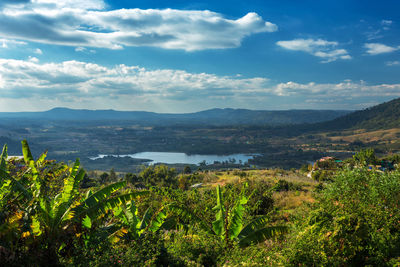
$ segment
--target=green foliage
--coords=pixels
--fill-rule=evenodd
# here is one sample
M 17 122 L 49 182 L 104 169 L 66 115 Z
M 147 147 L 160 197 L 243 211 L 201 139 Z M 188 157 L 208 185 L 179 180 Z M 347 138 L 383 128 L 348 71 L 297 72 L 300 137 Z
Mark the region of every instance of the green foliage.
M 224 244 L 222 240 L 216 238 L 208 232 L 200 231 L 190 234 L 181 231 L 176 233 L 172 232 L 166 237 L 171 241 L 167 243 L 167 248 L 168 252 L 172 257 L 176 259 L 177 265 L 186 266 L 217 266 L 219 258 L 224 254 Z
M 308 164 L 305 164 L 301 166 L 300 171 L 304 173 L 306 173 L 310 171 L 312 167 L 312 166 Z
M 252 244 L 261 242 L 274 237 L 284 234 L 287 230 L 287 228 L 282 226 L 276 227 L 266 227 L 267 218 L 264 216 L 251 221 L 247 226 L 243 227 L 243 221 L 245 210 L 244 205 L 248 203 L 248 199 L 244 194 L 245 190 L 243 190 L 240 196 L 232 207 L 226 207 L 223 202 L 223 198 L 219 184 L 216 188 L 216 193 L 217 197 L 216 202 L 216 206 L 212 209 L 215 213 L 215 220 L 213 221 L 211 230 L 206 231 L 220 237 L 224 242 L 226 247 L 232 247 L 235 241 L 241 246 L 248 246 Z M 173 209 L 176 209 L 180 215 L 190 220 L 200 223 L 206 229 L 208 224 L 201 219 L 201 218 L 186 208 L 182 206 L 177 207 L 173 206 Z
M 86 231 L 79 227 L 83 224 L 85 228 L 91 228 L 98 217 L 103 216 L 109 210 L 125 204 L 144 192 L 135 192 L 113 196 L 112 194 L 125 186 L 125 182 L 112 184 L 92 194 L 89 192 L 84 198 L 78 190 L 86 173 L 80 167 L 79 160 L 76 160 L 72 168 L 62 164 L 55 164 L 51 161 L 46 161 L 46 152 L 35 161 L 29 148 L 28 143 L 24 140 L 22 144 L 25 166 L 20 167 L 14 178 L 8 174 L 7 161 L 7 150 L 5 146 L 0 161 L 1 177 L 0 192 L 1 208 L 8 207 L 8 212 L 5 208 L 1 210 L 2 217 L 0 229 L 0 235 L 5 237 L 0 245 L 7 251 L 17 256 L 29 253 L 36 253 L 37 264 L 49 264 L 58 265 L 59 252 L 70 249 L 75 238 L 82 235 Z
M 335 174 L 335 171 L 321 170 L 316 170 L 312 172 L 311 177 L 316 181 L 322 182 L 325 181 L 331 181 L 333 178 Z
M 52 265 L 87 266 L 239 266 L 245 265 L 260 266 L 300 265 L 313 266 L 396 266 L 400 261 L 400 178 L 400 171 L 385 172 L 369 171 L 361 167 L 329 174 L 330 180 L 314 186 L 315 203 L 307 205 L 293 211 L 274 207 L 274 198 L 279 203 L 281 197 L 292 194 L 291 190 L 307 192 L 310 185 L 282 180 L 253 179 L 253 173 L 236 171 L 236 175 L 241 177 L 238 182 L 187 190 L 192 182 L 203 181 L 206 174 L 193 173 L 176 176 L 176 171 L 165 166 L 151 166 L 138 175 L 127 175 L 125 181 L 104 184 L 99 188 L 82 189 L 82 185 L 87 177 L 78 160 L 71 166 L 46 159 L 46 152 L 35 160 L 25 140 L 22 144 L 24 157 L 23 161 L 9 160 L 6 145 L 0 157 L 0 263 L 7 266 L 48 266 Z M 370 151 L 363 151 L 352 160 L 364 163 L 373 158 Z M 157 185 L 141 191 L 131 189 L 143 183 Z M 287 173 L 282 170 L 276 170 L 276 174 Z
M 146 185 L 153 186 L 176 186 L 177 184 L 176 174 L 177 175 L 175 168 L 169 168 L 165 165 L 158 165 L 156 166 L 150 166 L 144 169 L 139 175 L 139 179 L 145 183 Z
M 155 232 L 159 230 L 163 225 L 167 216 L 166 212 L 164 208 L 162 208 L 152 215 L 149 207 L 141 219 L 138 215 L 138 210 L 134 201 L 132 201 L 123 207 L 115 207 L 114 212 L 115 217 L 119 220 L 119 224 L 118 231 L 127 232 L 123 234 L 123 238 L 129 241 L 133 240 L 137 240 L 144 234 L 150 232 Z
M 101 250 L 92 249 L 82 249 L 76 248 L 81 253 L 76 253 L 71 257 L 69 262 L 65 262 L 65 265 L 72 266 L 168 266 L 169 262 L 173 264 L 172 266 L 184 266 L 179 264 L 180 261 L 175 260 L 169 255 L 164 243 L 163 238 L 160 233 L 149 232 L 134 242 L 128 244 L 124 243 L 119 243 L 112 245 L 108 243 L 104 243 Z
M 191 166 L 185 166 L 184 170 L 183 171 L 184 174 L 190 174 L 192 171 L 190 167 Z
M 400 214 L 398 210 L 400 203 L 400 172 L 383 173 L 361 169 L 342 171 L 336 175 L 334 182 L 328 185 L 323 190 L 313 212 L 308 217 L 304 224 L 295 237 L 296 239 L 291 255 L 291 260 L 293 264 L 320 265 L 340 265 L 363 266 L 367 265 L 382 266 L 388 265 L 390 260 L 400 257 L 400 223 Z
M 364 149 L 366 150 L 361 150 L 353 156 L 353 158 L 356 164 L 359 165 L 363 166 L 374 165 L 378 163 L 378 159 L 375 154 L 375 151 L 372 149 Z

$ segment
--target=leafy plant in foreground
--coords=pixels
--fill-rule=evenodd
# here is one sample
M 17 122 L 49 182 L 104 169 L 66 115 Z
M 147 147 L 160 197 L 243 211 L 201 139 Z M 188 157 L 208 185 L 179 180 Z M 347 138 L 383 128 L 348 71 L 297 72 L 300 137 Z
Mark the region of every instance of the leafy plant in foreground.
M 252 244 L 259 243 L 287 232 L 287 228 L 284 226 L 265 226 L 269 219 L 265 216 L 262 216 L 255 219 L 245 226 L 243 228 L 243 217 L 248 199 L 243 192 L 232 208 L 229 208 L 224 205 L 219 184 L 216 189 L 217 199 L 217 205 L 212 209 L 216 212 L 215 219 L 211 225 L 199 216 L 182 206 L 175 203 L 173 203 L 168 206 L 172 211 L 176 212 L 179 216 L 187 218 L 200 224 L 201 228 L 214 235 L 218 236 L 224 241 L 226 246 L 231 247 L 235 241 L 243 248 Z
M 36 162 L 33 158 L 27 142 L 23 140 L 22 144 L 25 166 L 20 166 L 13 178 L 9 173 L 7 165 L 7 150 L 5 145 L 0 161 L 0 205 L 1 209 L 0 236 L 9 236 L 8 240 L 0 244 L 10 254 L 14 254 L 19 250 L 18 254 L 33 253 L 39 264 L 45 264 L 58 265 L 59 252 L 66 251 L 72 248 L 73 241 L 79 238 L 84 231 L 81 226 L 86 226 L 110 210 L 127 203 L 135 198 L 143 192 L 131 192 L 124 194 L 113 195 L 115 192 L 126 186 L 125 182 L 111 184 L 93 193 L 89 191 L 84 197 L 79 191 L 79 186 L 85 174 L 77 160 L 72 168 L 62 164 L 55 165 L 45 159 L 46 153 L 42 154 Z M 62 179 L 64 184 L 59 187 L 54 187 L 54 183 Z
M 399 211 L 400 203 L 400 173 L 396 171 L 383 173 L 376 171 L 369 171 L 365 168 L 350 170 L 343 170 L 336 175 L 333 183 L 329 184 L 322 190 L 314 209 L 307 217 L 297 235 L 289 257 L 292 264 L 296 265 L 303 264 L 313 266 L 330 266 L 334 265 L 347 266 L 398 266 L 400 257 L 400 215 Z

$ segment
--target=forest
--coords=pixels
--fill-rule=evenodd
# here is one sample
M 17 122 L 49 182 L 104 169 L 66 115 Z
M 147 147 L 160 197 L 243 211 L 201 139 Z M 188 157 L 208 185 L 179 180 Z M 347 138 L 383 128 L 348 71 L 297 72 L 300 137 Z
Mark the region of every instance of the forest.
M 164 165 L 146 167 L 139 174 L 127 173 L 123 177 L 112 170 L 97 177 L 87 174 L 80 166 L 79 159 L 70 165 L 46 158 L 46 152 L 34 158 L 26 140 L 22 144 L 23 159 L 9 158 L 5 145 L 0 160 L 0 261 L 7 266 L 367 266 L 400 266 L 400 186 L 399 155 L 393 155 L 383 160 L 377 157 L 372 149 L 362 150 L 344 161 L 320 161 L 316 164 L 288 171 L 280 169 L 208 171 L 192 170 L 188 167 L 181 173 Z M 383 170 L 382 163 L 390 161 L 392 167 Z M 306 175 L 310 170 L 314 173 L 310 179 Z

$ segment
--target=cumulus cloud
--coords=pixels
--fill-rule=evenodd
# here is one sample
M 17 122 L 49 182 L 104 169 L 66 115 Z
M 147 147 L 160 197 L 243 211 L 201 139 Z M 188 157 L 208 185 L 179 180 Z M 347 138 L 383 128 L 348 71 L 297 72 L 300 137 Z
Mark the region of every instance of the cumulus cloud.
M 338 83 L 316 83 L 312 82 L 303 84 L 294 82 L 281 83 L 276 86 L 274 92 L 278 95 L 282 96 L 305 95 L 327 99 L 339 98 L 344 96 L 349 97 L 374 97 L 381 96 L 400 97 L 400 84 L 388 84 L 368 85 L 365 81 L 355 82 L 348 80 Z
M 167 49 L 182 49 L 187 51 L 230 48 L 238 47 L 246 36 L 263 32 L 273 32 L 277 30 L 276 24 L 265 21 L 256 13 L 249 13 L 242 17 L 235 20 L 224 18 L 222 14 L 205 10 L 203 11 L 166 9 L 162 10 L 154 9 L 129 9 L 107 10 L 103 1 L 95 0 L 86 1 L 74 0 L 37 0 L 17 5 L 5 5 L 0 11 L 0 36 L 7 36 L 17 39 L 51 44 L 66 45 L 80 47 L 94 47 L 114 49 L 121 49 L 125 46 L 152 46 Z
M 3 0 L 0 2 L 0 6 L 16 7 L 22 7 L 31 5 L 44 7 L 51 8 L 75 8 L 92 9 L 96 10 L 97 9 L 102 9 L 106 6 L 103 0 L 87 0 L 83 1 L 79 0 Z
M 345 49 L 337 49 L 338 42 L 333 41 L 329 41 L 321 39 L 296 39 L 288 41 L 278 41 L 276 44 L 281 47 L 289 50 L 306 52 L 312 55 L 323 59 L 322 63 L 326 63 L 334 61 L 338 59 L 351 59 L 351 57 Z
M 394 47 L 379 43 L 368 43 L 363 46 L 368 50 L 366 52 L 371 55 L 376 55 L 386 53 L 390 53 L 400 49 L 400 45 L 399 47 Z
M 256 77 L 249 79 L 203 73 L 191 73 L 181 70 L 162 69 L 158 70 L 149 70 L 136 66 L 119 65 L 109 68 L 97 64 L 75 61 L 67 61 L 60 63 L 38 63 L 38 59 L 31 57 L 28 61 L 5 59 L 0 59 L 0 72 L 2 79 L 0 90 L 1 97 L 22 98 L 29 96 L 37 96 L 38 98 L 63 96 L 67 95 L 84 98 L 90 98 L 94 96 L 102 96 L 106 99 L 110 96 L 145 97 L 159 97 L 181 99 L 220 96 L 231 96 L 265 88 L 269 79 Z
M 300 83 L 292 81 L 283 83 L 272 84 L 270 80 L 264 77 L 245 78 L 239 75 L 223 76 L 207 73 L 191 73 L 183 70 L 163 69 L 151 70 L 137 66 L 119 65 L 108 67 L 91 63 L 76 61 L 66 61 L 58 63 L 40 63 L 38 59 L 32 57 L 27 60 L 0 59 L 0 103 L 26 103 L 29 107 L 37 103 L 39 110 L 54 105 L 81 108 L 110 108 L 130 110 L 140 108 L 150 110 L 159 110 L 163 106 L 163 111 L 173 112 L 178 106 L 185 111 L 194 111 L 190 108 L 202 109 L 211 104 L 218 107 L 225 106 L 238 106 L 250 108 L 279 108 L 282 103 L 283 99 L 291 99 L 298 104 L 287 107 L 310 108 L 311 103 L 318 104 L 317 108 L 326 107 L 332 100 L 336 101 L 332 107 L 336 107 L 345 98 L 376 100 L 378 98 L 385 97 L 389 98 L 400 97 L 400 84 L 384 84 L 370 85 L 363 81 L 355 82 L 348 80 L 337 83 Z M 350 105 L 342 108 L 354 108 Z M 0 105 L 3 111 L 6 106 Z M 15 109 L 15 105 L 9 107 Z

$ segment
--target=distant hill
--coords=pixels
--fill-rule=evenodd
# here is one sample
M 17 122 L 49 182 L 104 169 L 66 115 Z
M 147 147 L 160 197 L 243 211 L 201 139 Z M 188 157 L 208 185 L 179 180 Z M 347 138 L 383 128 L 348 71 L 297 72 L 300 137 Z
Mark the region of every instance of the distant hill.
M 377 130 L 381 129 L 400 128 L 400 98 L 398 98 L 363 110 L 353 112 L 343 116 L 337 118 L 333 120 L 328 122 L 320 123 L 316 128 L 332 130 L 357 129 Z
M 351 112 L 346 110 L 293 110 L 277 111 L 234 109 L 229 108 L 223 109 L 212 109 L 194 113 L 174 114 L 137 111 L 94 110 L 59 108 L 55 108 L 51 110 L 42 112 L 6 112 L 0 113 L 0 119 L 39 119 L 56 121 L 60 120 L 79 121 L 114 121 L 118 120 L 123 121 L 130 121 L 138 123 L 158 125 L 175 124 L 199 124 L 222 125 L 279 125 L 292 124 L 313 123 L 331 120 Z

